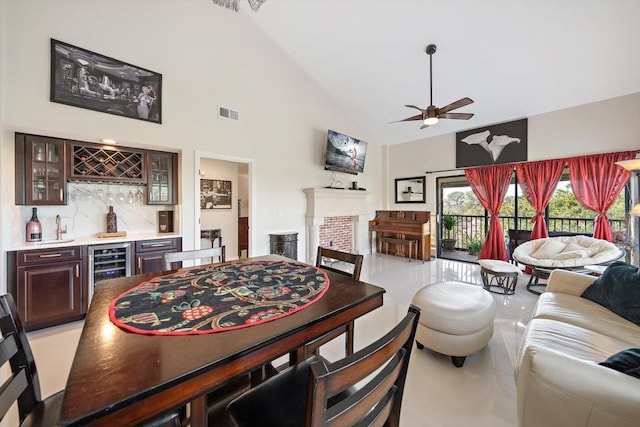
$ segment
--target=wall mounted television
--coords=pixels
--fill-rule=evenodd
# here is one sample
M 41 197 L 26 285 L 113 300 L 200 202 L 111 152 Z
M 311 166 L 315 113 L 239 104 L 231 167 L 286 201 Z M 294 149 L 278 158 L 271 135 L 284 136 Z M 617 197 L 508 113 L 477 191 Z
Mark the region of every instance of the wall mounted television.
M 347 173 L 356 175 L 363 172 L 367 149 L 367 142 L 362 141 L 338 132 L 328 129 L 325 156 L 325 170 Z

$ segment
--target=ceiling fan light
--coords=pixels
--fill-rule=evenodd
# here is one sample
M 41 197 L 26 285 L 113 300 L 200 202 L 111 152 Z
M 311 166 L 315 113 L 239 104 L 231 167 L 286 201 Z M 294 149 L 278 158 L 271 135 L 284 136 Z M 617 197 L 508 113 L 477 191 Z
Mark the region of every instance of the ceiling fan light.
M 437 117 L 427 117 L 423 122 L 425 125 L 429 126 L 437 124 L 438 122 L 439 121 Z

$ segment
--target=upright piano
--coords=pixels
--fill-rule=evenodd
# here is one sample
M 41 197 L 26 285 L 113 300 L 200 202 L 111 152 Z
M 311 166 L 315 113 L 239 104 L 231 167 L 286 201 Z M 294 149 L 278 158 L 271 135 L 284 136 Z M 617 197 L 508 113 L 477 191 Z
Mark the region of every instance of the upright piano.
M 430 239 L 430 211 L 400 211 L 378 210 L 374 219 L 369 222 L 369 239 L 370 249 L 372 249 L 373 232 L 376 232 L 377 248 L 377 253 L 383 253 L 383 246 L 381 243 L 381 237 L 389 237 L 401 239 L 410 239 L 417 240 L 418 244 L 418 258 L 424 260 L 431 260 Z M 396 254 L 401 248 L 394 245 L 385 245 L 385 253 Z

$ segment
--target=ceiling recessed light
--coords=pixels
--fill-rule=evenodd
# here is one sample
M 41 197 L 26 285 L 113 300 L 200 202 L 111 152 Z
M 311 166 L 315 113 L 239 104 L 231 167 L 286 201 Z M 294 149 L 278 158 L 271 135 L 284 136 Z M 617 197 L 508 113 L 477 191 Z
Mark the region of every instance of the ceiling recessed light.
M 116 140 L 107 138 L 104 138 L 100 141 L 106 144 L 113 145 L 117 144 L 117 142 Z

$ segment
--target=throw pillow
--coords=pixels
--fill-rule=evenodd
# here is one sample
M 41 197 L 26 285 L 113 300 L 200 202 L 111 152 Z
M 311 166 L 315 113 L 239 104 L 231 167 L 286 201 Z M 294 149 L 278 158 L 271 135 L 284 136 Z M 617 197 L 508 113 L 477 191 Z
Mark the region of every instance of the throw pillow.
M 603 362 L 598 363 L 601 365 L 615 370 L 635 377 L 640 379 L 640 348 L 631 348 L 619 352 L 611 356 Z
M 582 293 L 582 297 L 589 299 L 607 308 L 622 317 L 640 326 L 640 272 L 639 268 L 621 261 L 616 261 L 608 266 L 602 274 Z
M 534 258 L 541 259 L 550 259 L 562 251 L 567 244 L 559 239 L 549 238 L 534 252 L 530 255 Z

